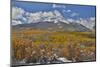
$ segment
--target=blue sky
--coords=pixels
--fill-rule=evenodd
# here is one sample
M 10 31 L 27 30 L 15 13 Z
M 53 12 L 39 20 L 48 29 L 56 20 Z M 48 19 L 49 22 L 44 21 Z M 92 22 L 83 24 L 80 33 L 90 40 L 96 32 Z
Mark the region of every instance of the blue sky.
M 57 4 L 51 3 L 53 4 L 49 3 L 41 3 L 31 2 L 33 3 L 29 2 L 25 2 L 15 1 L 13 3 L 12 1 L 12 6 L 15 6 L 23 9 L 28 12 L 35 12 L 44 11 L 48 11 L 59 10 L 57 11 L 61 12 L 62 15 L 66 18 L 74 18 L 72 19 L 85 18 L 86 19 L 91 17 L 95 17 L 95 12 L 96 12 L 95 8 L 96 10 L 95 6 L 86 6 L 78 5 L 64 4 Z

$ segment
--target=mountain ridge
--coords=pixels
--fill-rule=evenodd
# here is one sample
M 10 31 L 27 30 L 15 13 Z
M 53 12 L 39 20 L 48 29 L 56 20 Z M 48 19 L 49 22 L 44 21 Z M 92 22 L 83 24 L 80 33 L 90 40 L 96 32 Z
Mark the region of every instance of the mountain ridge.
M 77 23 L 71 23 L 67 24 L 62 22 L 57 23 L 51 22 L 39 22 L 37 23 L 24 24 L 20 24 L 12 27 L 14 28 L 12 29 L 23 29 L 21 28 L 25 29 L 28 28 L 33 29 L 37 29 L 51 31 L 89 31 L 91 30 L 82 25 Z

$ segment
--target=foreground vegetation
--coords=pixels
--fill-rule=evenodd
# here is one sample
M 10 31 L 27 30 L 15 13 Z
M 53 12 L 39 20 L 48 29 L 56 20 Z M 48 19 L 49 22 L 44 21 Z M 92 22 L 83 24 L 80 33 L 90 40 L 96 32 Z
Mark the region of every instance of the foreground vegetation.
M 72 61 L 72 62 L 89 61 L 94 61 L 95 59 L 95 50 L 96 52 L 95 45 L 96 45 L 95 42 L 95 33 L 93 32 L 69 32 L 61 31 L 63 32 L 57 31 L 55 32 L 51 31 L 53 32 L 48 31 L 34 30 L 30 29 L 32 30 L 26 30 L 16 31 L 12 31 L 12 49 L 13 47 L 12 54 L 13 60 L 14 62 L 19 61 L 25 60 L 27 64 L 28 63 L 36 63 L 40 61 L 40 63 L 43 59 L 43 58 L 51 61 L 52 63 L 52 59 L 53 61 L 55 57 L 58 58 L 56 57 L 60 58 L 58 57 L 63 57 L 67 59 Z

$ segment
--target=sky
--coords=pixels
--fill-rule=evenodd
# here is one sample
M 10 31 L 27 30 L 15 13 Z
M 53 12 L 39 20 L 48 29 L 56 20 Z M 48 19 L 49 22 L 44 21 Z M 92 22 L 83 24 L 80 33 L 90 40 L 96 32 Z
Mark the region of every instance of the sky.
M 47 3 L 32 2 L 27 2 L 17 1 L 13 1 L 12 3 L 12 7 L 16 7 L 21 8 L 28 12 L 32 13 L 42 11 L 51 11 L 58 10 L 65 18 L 69 18 L 76 19 L 82 18 L 86 19 L 91 17 L 95 17 L 96 7 L 95 6 L 91 6 L 87 5 L 88 6 L 84 5 L 86 6 L 81 5 L 77 5 L 67 4 L 61 4 Z

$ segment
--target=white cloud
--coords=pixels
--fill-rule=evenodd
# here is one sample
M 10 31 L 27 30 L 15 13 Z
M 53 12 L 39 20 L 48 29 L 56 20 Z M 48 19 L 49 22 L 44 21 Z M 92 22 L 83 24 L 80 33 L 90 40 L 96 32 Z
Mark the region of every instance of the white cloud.
M 35 13 L 30 13 L 30 15 L 28 17 L 28 23 L 35 22 L 39 22 L 40 21 L 42 12 L 37 12 Z
M 74 12 L 74 13 L 71 14 L 71 17 L 74 17 L 79 15 L 79 14 Z
M 51 18 L 55 15 L 51 12 L 44 12 L 43 11 L 42 16 L 46 18 L 49 17 Z
M 71 10 L 67 10 L 67 12 L 71 12 Z
M 70 22 L 74 22 L 75 20 L 71 18 L 68 18 L 67 21 Z
M 12 19 L 18 19 L 22 17 L 24 17 L 22 15 L 26 12 L 22 9 L 17 7 L 12 7 Z
M 56 4 L 53 4 L 52 7 L 55 8 L 56 8 Z
M 95 21 L 95 17 L 90 17 L 91 22 L 92 21 Z
M 63 10 L 63 11 L 68 13 L 72 11 L 70 10 Z
M 53 4 L 52 7 L 55 8 L 66 8 L 66 6 L 62 5 Z
M 24 17 L 22 17 L 23 22 L 24 21 L 26 21 L 28 20 Z
M 45 21 L 54 21 L 56 24 L 55 18 L 58 22 L 58 20 L 62 20 L 63 17 L 59 11 L 55 10 L 53 11 L 44 12 L 40 11 L 42 12 L 30 13 L 29 17 L 28 15 L 28 20 L 30 21 L 27 21 L 31 23 L 32 21 L 32 23 L 36 22 Z
M 23 23 L 21 21 L 17 20 L 12 20 L 12 24 L 11 22 L 12 25 L 17 25 Z
M 68 14 L 66 13 L 71 13 L 72 11 L 71 10 L 67 10 L 63 9 L 62 12 Z
M 12 25 L 18 25 L 16 24 L 26 23 L 27 22 L 27 18 L 23 16 L 26 15 L 26 11 L 24 11 L 24 9 L 16 7 L 12 7 Z

